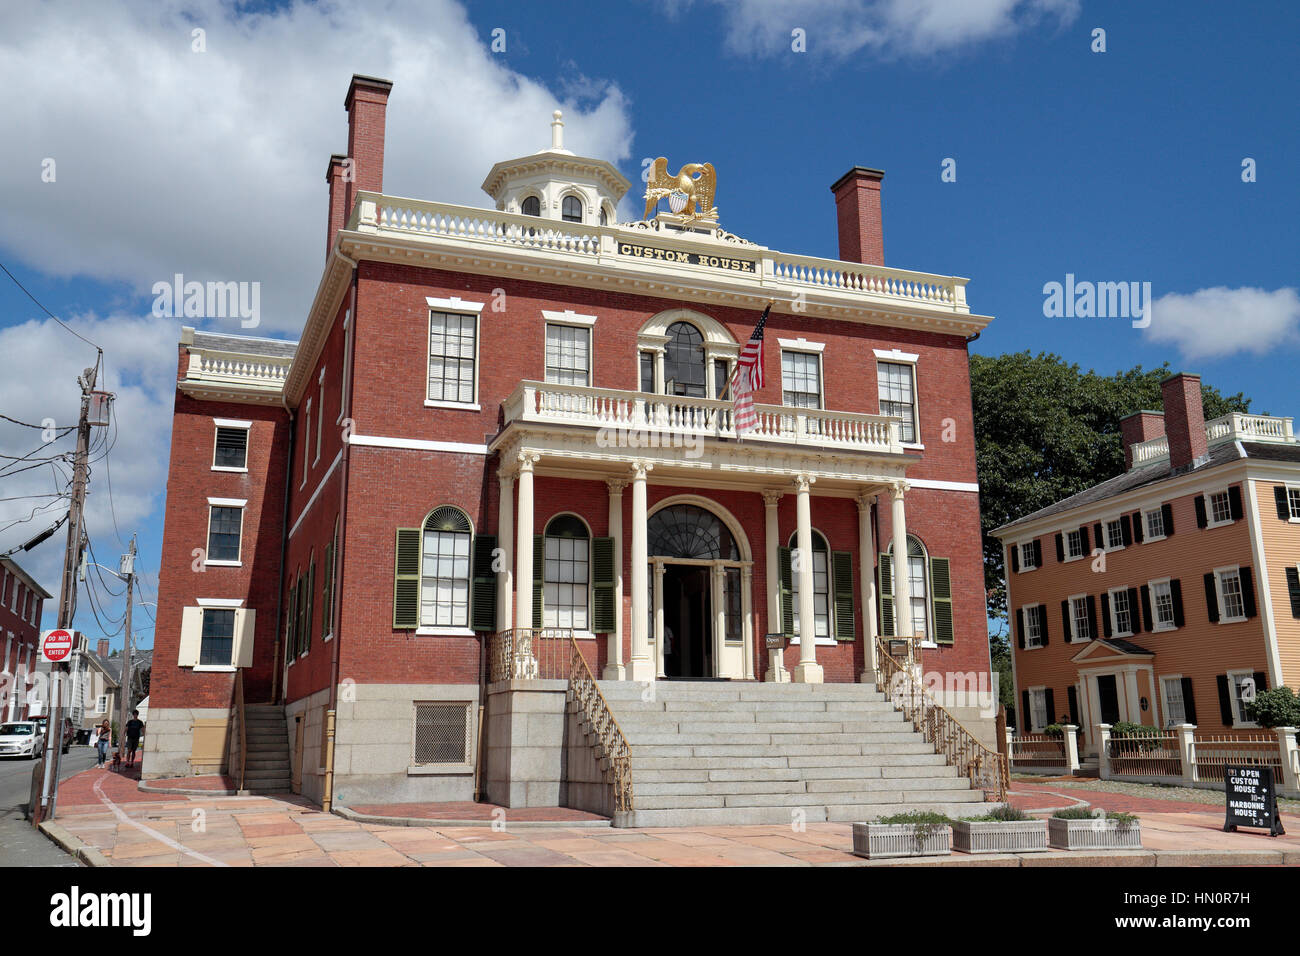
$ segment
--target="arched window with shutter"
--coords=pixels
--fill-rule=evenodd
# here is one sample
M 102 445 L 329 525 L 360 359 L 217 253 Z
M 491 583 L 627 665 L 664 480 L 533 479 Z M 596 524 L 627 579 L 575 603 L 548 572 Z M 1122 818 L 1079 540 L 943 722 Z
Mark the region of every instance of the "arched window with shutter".
M 399 528 L 396 533 L 394 595 L 394 627 L 398 629 L 418 628 L 496 630 L 496 574 L 492 564 L 497 541 L 494 535 L 475 534 L 468 515 L 459 507 L 446 505 L 433 509 L 419 528 Z
M 908 582 L 913 636 L 942 645 L 952 645 L 954 637 L 954 625 L 949 558 L 930 557 L 924 543 L 914 535 L 908 535 Z M 891 543 L 889 550 L 878 555 L 878 589 L 880 597 L 880 626 L 882 637 L 898 634 L 894 600 L 893 547 Z

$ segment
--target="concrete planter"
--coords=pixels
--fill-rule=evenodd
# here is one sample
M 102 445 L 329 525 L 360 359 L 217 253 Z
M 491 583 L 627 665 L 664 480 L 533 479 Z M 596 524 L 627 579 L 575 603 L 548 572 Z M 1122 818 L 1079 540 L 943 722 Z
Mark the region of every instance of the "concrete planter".
M 1087 820 L 1048 818 L 1048 828 L 1049 844 L 1052 848 L 1073 850 L 1078 849 L 1094 850 L 1105 849 L 1141 849 L 1140 821 L 1136 820 L 1126 828 L 1120 829 L 1119 821 L 1108 819 L 1091 819 Z
M 937 827 L 919 837 L 917 829 L 925 829 L 924 825 L 902 824 L 854 823 L 853 828 L 853 851 L 855 855 L 872 859 L 898 857 L 943 856 L 951 854 L 951 830 L 947 825 Z
M 953 824 L 953 847 L 956 851 L 972 854 L 1046 851 L 1048 847 L 1048 830 L 1047 821 L 1041 820 L 1021 821 L 960 821 Z

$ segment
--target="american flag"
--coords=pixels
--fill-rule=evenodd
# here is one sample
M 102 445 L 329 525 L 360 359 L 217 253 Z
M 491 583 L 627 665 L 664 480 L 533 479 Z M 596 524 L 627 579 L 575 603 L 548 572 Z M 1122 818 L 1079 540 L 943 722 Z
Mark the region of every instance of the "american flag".
M 763 343 L 765 326 L 771 307 L 771 302 L 765 308 L 749 340 L 740 353 L 733 382 L 734 410 L 734 421 L 737 434 L 742 435 L 756 427 L 758 419 L 753 400 L 753 392 L 763 386 Z

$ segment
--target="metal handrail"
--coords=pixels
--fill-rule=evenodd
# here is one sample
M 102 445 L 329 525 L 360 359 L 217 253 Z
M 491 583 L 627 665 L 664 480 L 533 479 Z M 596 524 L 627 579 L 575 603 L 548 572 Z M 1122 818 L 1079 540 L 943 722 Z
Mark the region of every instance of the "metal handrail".
M 634 794 L 628 742 L 580 650 L 575 637 L 570 633 L 571 655 L 569 677 L 569 693 L 582 709 L 584 716 L 598 737 L 614 778 L 614 807 L 616 811 L 630 811 L 634 809 Z
M 955 767 L 996 802 L 1003 801 L 1010 786 L 1009 766 L 1005 755 L 988 748 L 944 708 L 935 701 L 913 670 L 911 659 L 905 665 L 890 655 L 887 643 L 877 636 L 876 641 L 879 668 L 884 679 L 882 690 L 919 732 L 943 754 L 948 764 Z

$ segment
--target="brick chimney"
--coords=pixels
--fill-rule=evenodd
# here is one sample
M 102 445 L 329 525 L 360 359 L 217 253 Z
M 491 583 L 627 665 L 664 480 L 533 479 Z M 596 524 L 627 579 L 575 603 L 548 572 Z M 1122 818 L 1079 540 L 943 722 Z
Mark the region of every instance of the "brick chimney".
M 1207 442 L 1205 433 L 1200 376 L 1180 372 L 1161 382 L 1166 434 L 1168 438 L 1171 469 L 1176 470 L 1186 468 L 1207 453 Z
M 1126 471 L 1132 468 L 1132 446 L 1165 435 L 1165 424 L 1163 412 L 1143 410 L 1130 414 L 1120 420 L 1121 438 L 1123 447 Z
M 107 659 L 109 652 L 109 643 L 108 639 L 98 639 L 97 650 L 97 655 L 102 659 Z
M 332 248 L 335 237 L 346 221 L 345 204 L 346 185 L 343 180 L 345 156 L 334 153 L 330 158 L 326 176 L 329 194 L 329 205 L 327 227 L 327 258 Z
M 881 183 L 884 171 L 855 166 L 834 183 L 831 187 L 836 202 L 840 260 L 883 266 L 883 245 L 881 207 Z
M 386 105 L 393 84 L 388 80 L 354 74 L 344 104 L 349 116 L 348 156 L 352 161 L 353 180 L 345 183 L 343 222 L 350 214 L 355 204 L 357 192 L 363 190 L 382 192 Z

